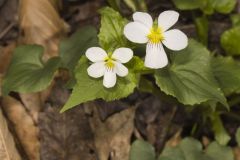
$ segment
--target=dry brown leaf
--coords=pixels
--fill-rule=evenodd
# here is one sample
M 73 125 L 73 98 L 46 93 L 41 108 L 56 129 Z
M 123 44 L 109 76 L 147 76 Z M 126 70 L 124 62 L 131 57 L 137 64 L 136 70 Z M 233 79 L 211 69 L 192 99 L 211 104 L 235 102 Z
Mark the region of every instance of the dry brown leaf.
M 94 152 L 94 140 L 92 132 L 90 127 L 88 123 L 88 118 L 85 114 L 83 109 L 81 107 L 77 107 L 65 113 L 61 114 L 59 113 L 60 107 L 54 106 L 49 106 L 45 108 L 44 112 L 41 112 L 39 116 L 39 124 L 41 140 L 41 149 L 40 151 L 42 160 L 55 160 L 53 159 L 60 160 L 96 160 L 96 155 Z
M 240 147 L 235 147 L 234 149 L 233 147 L 233 151 L 235 159 L 236 160 L 240 160 Z
M 16 46 L 16 45 L 15 41 L 14 43 L 12 43 L 5 47 L 0 48 L 0 73 L 4 74 L 6 71 L 8 67 L 11 60 L 13 51 Z
M 58 10 L 62 9 L 62 4 L 63 6 L 62 1 L 56 0 L 49 0 L 52 4 L 55 9 Z
M 3 76 L 7 69 L 10 63 L 10 61 L 12 57 L 12 53 L 15 47 L 16 47 L 16 43 L 14 43 L 16 42 L 12 43 L 9 45 L 5 47 L 1 47 L 0 45 L 0 98 L 2 95 L 2 90 L 1 92 L 2 86 L 2 84 Z
M 2 84 L 3 76 L 0 72 L 0 98 L 2 95 Z
M 134 127 L 134 122 L 135 108 L 131 107 L 127 109 L 113 115 L 109 117 L 106 121 L 102 122 L 100 119 L 96 106 L 95 105 L 97 104 L 90 103 L 92 104 L 88 104 L 84 107 L 93 107 L 93 116 L 90 120 L 90 123 L 93 131 L 95 135 L 94 134 L 95 140 L 95 145 L 98 155 L 99 160 L 108 160 L 110 156 L 112 160 L 128 160 L 129 153 L 130 147 L 130 140 L 133 133 Z
M 207 147 L 210 143 L 211 142 L 209 138 L 205 136 L 203 136 L 202 139 L 202 143 L 204 147 Z
M 1 108 L 0 109 L 0 160 L 21 160 L 21 158 L 19 154 L 17 149 L 16 148 L 15 143 L 13 139 L 12 135 L 9 130 L 7 124 L 7 123 L 4 116 L 3 116 Z
M 39 122 L 38 121 L 38 114 L 41 108 L 42 104 L 41 105 L 40 94 L 38 93 L 20 93 L 19 95 L 24 105 L 28 110 L 31 116 L 35 123 Z
M 19 95 L 21 99 L 22 102 L 27 109 L 33 119 L 35 123 L 38 123 L 38 116 L 41 109 L 42 109 L 45 102 L 51 93 L 53 87 L 55 83 L 54 81 L 53 81 L 50 86 L 46 89 L 40 92 L 34 93 L 19 93 Z
M 2 105 L 4 110 L 6 113 L 9 120 L 13 123 L 15 132 L 17 133 L 18 138 L 20 141 L 27 155 L 30 160 L 39 160 L 40 158 L 39 150 L 40 146 L 38 136 L 38 129 L 34 124 L 33 120 L 24 107 L 20 102 L 13 98 L 9 96 L 5 97 L 3 97 L 2 101 Z
M 45 53 L 42 60 L 46 60 L 51 57 L 56 56 L 57 56 L 58 52 L 58 44 L 60 39 L 66 32 L 66 26 L 64 22 L 60 17 L 56 10 L 56 9 L 53 5 L 52 1 L 48 0 L 39 0 L 41 1 L 33 0 L 21 0 L 20 3 L 19 20 L 20 24 L 20 28 L 22 32 L 23 36 L 20 40 L 20 42 L 27 44 L 38 44 L 44 46 L 45 50 Z
M 102 2 L 103 1 L 98 1 L 94 0 L 96 1 L 94 3 L 90 1 L 88 1 L 85 3 L 81 5 L 75 7 L 69 8 L 73 10 L 70 10 L 70 12 L 76 12 L 77 9 L 78 13 L 77 15 L 73 17 L 75 22 L 79 22 L 89 20 L 90 18 L 93 19 L 93 18 L 98 16 L 97 10 L 103 5 Z
M 177 107 L 171 104 L 169 104 L 155 96 L 150 96 L 142 101 L 142 102 L 138 104 L 136 114 L 136 126 L 138 130 L 143 136 L 147 137 L 148 142 L 155 146 L 157 153 L 160 153 L 164 147 L 166 142 L 168 139 L 168 137 L 172 137 L 181 127 L 173 122 L 174 117 L 177 112 Z
M 177 132 L 176 133 L 172 138 L 171 138 L 167 141 L 165 146 L 171 147 L 175 147 L 179 144 L 182 139 L 181 135 L 182 129 L 181 129 Z
M 4 39 L 5 44 L 9 39 L 13 39 L 17 36 L 15 31 L 9 32 L 9 27 L 16 23 L 17 12 L 18 8 L 18 0 L 5 0 L 5 1 L 0 8 L 0 39 L 3 40 L 2 38 L 6 38 L 7 39 Z
M 39 123 L 41 142 L 41 152 L 40 150 L 42 160 L 96 160 L 96 154 L 94 151 L 94 138 L 88 120 L 88 116 L 86 115 L 82 106 L 76 107 L 64 113 L 60 114 L 59 112 L 61 108 L 65 103 L 69 97 L 69 91 L 63 85 L 63 81 L 61 84 L 58 80 L 55 86 L 54 86 L 51 94 L 49 97 L 48 102 L 44 108 L 43 112 L 40 112 L 39 119 Z
M 39 93 L 40 95 L 40 99 L 42 106 L 44 104 L 49 97 L 52 92 L 52 90 L 56 83 L 54 82 L 56 81 L 51 81 L 53 82 L 49 85 L 51 86 L 48 86 L 48 88 L 44 90 Z

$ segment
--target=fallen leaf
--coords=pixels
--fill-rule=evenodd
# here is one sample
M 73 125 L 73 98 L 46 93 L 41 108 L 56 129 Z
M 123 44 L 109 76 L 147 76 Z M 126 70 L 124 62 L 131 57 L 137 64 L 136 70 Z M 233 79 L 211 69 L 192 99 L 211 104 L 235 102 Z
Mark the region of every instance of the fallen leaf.
M 66 33 L 66 25 L 64 21 L 62 20 L 57 12 L 55 7 L 54 7 L 52 2 L 48 0 L 34 1 L 36 0 L 21 0 L 20 3 L 19 19 L 22 36 L 20 40 L 20 42 L 24 43 L 25 44 L 38 44 L 44 46 L 45 50 L 45 53 L 43 57 L 43 60 L 47 60 L 51 57 L 59 55 L 58 54 L 58 46 L 60 38 Z
M 74 20 L 72 21 L 77 22 L 86 21 L 90 19 L 91 19 L 92 22 L 95 16 L 96 18 L 98 15 L 98 14 L 97 10 L 100 9 L 103 4 L 102 5 L 102 1 L 95 0 L 95 2 L 94 3 L 90 1 L 88 1 L 85 3 L 76 7 L 74 7 L 69 11 L 73 13 L 75 13 L 73 12 L 78 13 L 77 15 L 73 16 Z
M 40 95 L 40 101 L 42 105 L 44 104 L 49 97 L 52 91 L 53 86 L 55 85 L 55 81 L 52 81 L 52 82 L 48 88 L 44 90 L 39 93 Z M 57 72 L 56 75 L 58 74 Z
M 1 88 L 2 84 L 3 76 L 0 72 L 0 98 L 2 95 L 2 86 Z
M 31 117 L 27 112 L 23 105 L 17 100 L 9 96 L 7 96 L 2 98 L 2 105 L 5 112 L 8 118 L 12 123 L 14 125 L 14 129 L 17 134 L 18 138 L 20 141 L 27 155 L 30 160 L 40 160 L 39 148 L 40 146 L 38 136 L 38 129 L 35 125 L 32 118 Z
M 34 123 L 37 123 L 38 121 L 38 117 L 39 111 L 40 111 L 42 107 L 41 98 L 39 93 L 20 93 L 19 95 L 21 99 L 21 100 L 24 105 L 28 110 L 31 116 L 34 121 Z
M 4 116 L 3 116 L 1 108 L 0 109 L 0 159 L 3 160 L 21 160 L 21 158 L 17 149 L 16 148 L 15 143 L 13 139 L 13 137 L 8 128 L 7 122 Z
M 16 46 L 16 43 L 14 42 L 5 47 L 1 47 L 0 50 L 0 73 L 4 74 L 6 72 L 12 57 L 12 53 L 14 52 L 12 52 Z
M 121 101 L 118 101 L 118 100 L 106 103 L 104 100 L 98 100 L 94 102 L 99 106 L 102 106 L 97 108 L 98 110 L 99 115 L 101 120 L 104 121 L 110 116 L 115 114 L 116 113 L 120 112 L 125 109 L 129 108 L 130 106 L 125 103 Z
M 40 112 L 39 119 L 39 123 L 41 142 L 41 158 L 44 160 L 96 160 L 96 154 L 94 151 L 94 138 L 88 121 L 88 117 L 85 113 L 82 106 L 77 107 L 69 111 L 62 114 L 59 113 L 60 108 L 62 107 L 68 98 L 70 93 L 61 83 L 57 83 L 53 88 L 51 95 L 49 97 L 48 102 L 44 108 L 43 112 Z
M 18 1 L 19 0 L 3 0 L 6 1 L 2 3 L 2 6 L 0 6 L 0 38 L 2 41 L 4 37 L 4 41 L 2 42 L 6 43 L 9 39 L 15 39 L 17 35 L 17 31 L 11 32 L 9 32 L 9 25 L 10 26 L 12 26 L 16 24 L 17 19 Z M 12 27 L 10 28 L 11 29 Z
M 235 147 L 234 149 L 233 147 L 233 151 L 235 159 L 236 160 L 240 160 L 240 147 Z
M 89 103 L 84 106 L 88 108 L 91 107 L 93 111 L 93 116 L 94 117 L 90 118 L 90 122 L 94 135 L 95 141 L 95 145 L 99 160 L 108 160 L 109 158 L 112 160 L 128 160 L 129 153 L 130 149 L 130 140 L 133 133 L 134 128 L 134 124 L 135 108 L 131 107 L 113 115 L 109 117 L 105 121 L 101 121 L 97 109 L 97 107 L 102 107 L 100 106 L 95 106 L 97 105 L 93 103 Z
M 81 108 L 77 108 L 73 109 L 68 112 L 61 114 L 59 112 L 59 108 L 50 106 L 43 111 L 45 112 L 40 113 L 39 120 L 40 133 L 41 141 L 41 148 L 40 152 L 42 160 L 51 160 L 55 159 L 60 160 L 96 160 L 96 155 L 94 152 L 93 134 L 91 133 L 91 129 L 88 123 L 87 117 L 86 116 Z
M 62 1 L 56 0 L 49 0 L 52 4 L 54 8 L 58 11 L 62 9 L 62 4 L 63 6 Z
M 179 144 L 182 139 L 181 135 L 182 131 L 182 129 L 178 130 L 180 131 L 177 131 L 175 135 L 167 141 L 165 147 L 167 146 L 168 147 L 175 147 Z
M 203 136 L 202 139 L 202 143 L 204 147 L 207 147 L 210 143 L 211 142 L 209 138 L 205 136 Z
M 4 4 L 5 0 L 0 0 L 0 7 Z
M 155 146 L 157 153 L 161 152 L 161 151 L 164 147 L 165 144 L 168 139 L 168 137 L 171 137 L 182 128 L 181 124 L 183 120 L 179 120 L 179 117 L 176 121 L 177 115 L 177 114 L 181 115 L 182 113 L 179 107 L 172 104 L 163 100 L 158 97 L 154 96 L 150 96 L 138 104 L 136 114 L 136 127 L 138 130 L 143 136 L 143 137 L 147 137 L 147 141 L 151 144 Z

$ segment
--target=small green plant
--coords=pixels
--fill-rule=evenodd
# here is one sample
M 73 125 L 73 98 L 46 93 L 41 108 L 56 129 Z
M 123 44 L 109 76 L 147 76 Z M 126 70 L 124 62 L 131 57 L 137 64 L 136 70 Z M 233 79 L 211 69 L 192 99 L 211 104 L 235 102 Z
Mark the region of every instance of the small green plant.
M 184 138 L 178 145 L 174 147 L 165 147 L 161 154 L 157 156 L 152 145 L 142 140 L 137 140 L 133 143 L 131 147 L 130 156 L 129 160 L 234 160 L 233 152 L 232 151 L 230 147 L 222 146 L 217 143 L 218 142 L 214 142 L 210 143 L 204 150 L 202 145 L 198 140 L 191 138 Z

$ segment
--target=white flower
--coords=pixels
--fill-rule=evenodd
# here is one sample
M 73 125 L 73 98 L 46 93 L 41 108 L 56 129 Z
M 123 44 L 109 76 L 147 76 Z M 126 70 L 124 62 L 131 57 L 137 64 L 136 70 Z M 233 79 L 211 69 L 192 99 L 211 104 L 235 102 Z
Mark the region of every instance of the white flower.
M 146 52 L 145 62 L 144 62 L 146 67 L 152 68 L 156 69 L 165 67 L 168 63 L 168 59 L 162 44 L 163 44 L 168 48 L 176 51 L 184 49 L 188 44 L 188 38 L 184 33 L 177 29 L 167 30 L 171 27 L 176 23 L 179 17 L 179 13 L 175 11 L 164 11 L 159 15 L 158 20 L 158 24 L 154 25 L 152 17 L 148 13 L 138 12 L 134 12 L 133 17 L 134 22 L 131 22 L 126 25 L 124 29 L 124 35 L 131 41 L 137 43 L 147 43 Z
M 121 63 L 126 63 L 131 60 L 133 56 L 133 52 L 131 49 L 127 48 L 120 48 L 116 49 L 113 53 L 108 55 L 102 48 L 98 47 L 90 47 L 86 52 L 86 56 L 89 60 L 93 62 L 93 64 L 88 67 L 87 71 L 89 76 L 93 77 L 94 78 L 98 78 L 104 76 L 103 80 L 103 84 L 106 88 L 110 88 L 114 86 L 116 83 L 116 74 L 121 77 L 125 77 L 128 73 L 128 69 Z

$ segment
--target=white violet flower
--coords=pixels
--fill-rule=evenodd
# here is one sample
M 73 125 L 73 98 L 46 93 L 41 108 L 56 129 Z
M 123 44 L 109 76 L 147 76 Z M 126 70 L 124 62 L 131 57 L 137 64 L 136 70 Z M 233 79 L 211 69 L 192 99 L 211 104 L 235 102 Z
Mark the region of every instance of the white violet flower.
M 131 60 L 133 56 L 133 52 L 131 49 L 127 48 L 119 48 L 117 49 L 112 53 L 107 54 L 102 48 L 98 47 L 90 47 L 86 52 L 86 56 L 93 64 L 90 65 L 87 70 L 89 76 L 93 77 L 94 78 L 98 78 L 104 76 L 103 80 L 103 84 L 106 88 L 110 88 L 114 86 L 116 83 L 117 78 L 116 75 L 123 77 L 128 75 L 128 69 L 121 63 L 126 63 Z
M 179 12 L 168 10 L 170 11 L 165 11 L 160 14 L 158 18 L 158 25 L 154 25 L 152 17 L 148 13 L 140 12 L 135 12 L 133 15 L 133 19 L 134 21 L 127 24 L 124 29 L 124 35 L 131 41 L 137 43 L 147 43 L 146 50 L 146 55 L 144 64 L 147 67 L 156 69 L 165 67 L 168 63 L 168 59 L 162 44 L 163 44 L 168 48 L 176 51 L 184 49 L 188 44 L 188 38 L 184 33 L 177 29 L 167 30 L 171 27 L 176 23 L 179 17 Z

